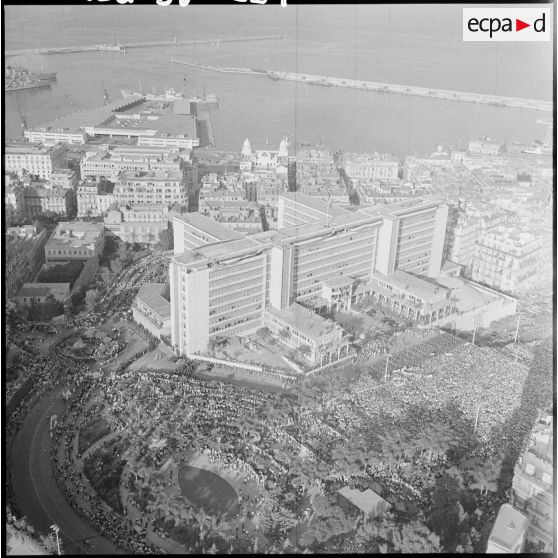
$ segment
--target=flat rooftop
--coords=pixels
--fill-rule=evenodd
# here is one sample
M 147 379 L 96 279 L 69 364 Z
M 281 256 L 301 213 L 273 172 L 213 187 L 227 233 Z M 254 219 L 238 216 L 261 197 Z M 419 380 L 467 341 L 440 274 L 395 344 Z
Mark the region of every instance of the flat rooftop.
M 415 295 L 428 302 L 438 301 L 447 293 L 449 289 L 441 285 L 416 276 L 401 270 L 397 269 L 392 273 L 388 275 L 377 273 L 372 274 L 372 279 L 380 279 L 392 285 L 397 288 L 408 292 Z
M 165 287 L 165 283 L 144 283 L 141 287 L 136 297 L 136 298 L 142 302 L 163 319 L 168 319 L 171 315 L 170 301 L 162 296 L 163 291 Z
M 48 241 L 46 247 L 48 248 L 59 247 L 80 247 L 87 246 L 94 247 L 100 235 L 104 233 L 104 228 L 103 224 L 80 222 L 60 222 L 57 226 L 51 237 Z
M 236 240 L 244 238 L 245 236 L 227 227 L 220 225 L 213 220 L 198 212 L 193 213 L 177 214 L 173 216 L 173 219 L 184 223 L 200 230 L 214 237 L 219 241 Z
M 361 492 L 359 489 L 352 489 L 347 486 L 336 491 L 343 496 L 359 509 L 366 514 L 368 514 L 375 510 L 380 503 L 387 502 L 379 495 L 370 489 Z
M 342 331 L 342 328 L 336 323 L 326 319 L 296 303 L 294 303 L 287 308 L 281 309 L 277 309 L 270 307 L 266 309 L 267 313 L 278 318 L 294 328 L 314 339 L 317 340 L 334 330 Z
M 317 211 L 322 212 L 324 216 L 328 214 L 327 202 L 321 200 L 300 192 L 287 192 L 280 195 L 286 199 L 291 200 L 299 204 L 301 204 Z M 331 205 L 329 208 L 329 213 L 330 217 L 340 216 L 348 213 L 347 211 L 335 205 Z
M 504 503 L 500 509 L 496 518 L 489 540 L 503 547 L 511 550 L 519 541 L 526 531 L 529 522 L 527 517 L 507 503 Z
M 20 289 L 17 294 L 18 297 L 36 297 L 47 296 L 50 294 L 57 295 L 63 295 L 70 292 L 70 283 L 25 283 Z

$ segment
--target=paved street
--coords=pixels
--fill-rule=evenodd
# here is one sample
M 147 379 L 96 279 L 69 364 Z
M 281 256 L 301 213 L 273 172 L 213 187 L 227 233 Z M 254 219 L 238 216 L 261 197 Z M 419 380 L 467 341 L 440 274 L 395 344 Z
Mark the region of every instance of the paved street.
M 87 522 L 78 515 L 66 500 L 55 479 L 51 468 L 50 455 L 50 438 L 48 424 L 48 417 L 53 414 L 62 413 L 63 401 L 58 397 L 63 388 L 58 388 L 41 399 L 29 414 L 15 440 L 12 456 L 12 476 L 14 492 L 19 508 L 36 530 L 42 534 L 48 534 L 51 524 L 57 524 L 59 528 L 65 554 L 122 554 L 123 552 L 89 526 Z

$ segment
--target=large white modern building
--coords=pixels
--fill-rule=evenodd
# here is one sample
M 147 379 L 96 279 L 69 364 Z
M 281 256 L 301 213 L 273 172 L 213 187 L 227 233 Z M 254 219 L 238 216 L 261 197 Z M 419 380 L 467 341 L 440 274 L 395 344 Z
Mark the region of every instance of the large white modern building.
M 439 275 L 446 226 L 447 206 L 437 201 L 420 199 L 408 204 L 398 204 L 378 210 L 363 208 L 357 211 L 341 210 L 301 194 L 283 194 L 279 199 L 280 229 L 246 236 L 233 233 L 219 224 L 184 216 L 174 218 L 175 253 L 170 266 L 171 333 L 172 344 L 179 353 L 189 354 L 205 352 L 210 337 L 250 334 L 263 326 L 266 308 L 286 309 L 296 302 L 310 307 L 323 303 L 323 284 L 336 286 L 340 279 L 350 282 L 350 288 L 369 281 L 375 272 L 390 273 L 396 268 L 420 274 Z

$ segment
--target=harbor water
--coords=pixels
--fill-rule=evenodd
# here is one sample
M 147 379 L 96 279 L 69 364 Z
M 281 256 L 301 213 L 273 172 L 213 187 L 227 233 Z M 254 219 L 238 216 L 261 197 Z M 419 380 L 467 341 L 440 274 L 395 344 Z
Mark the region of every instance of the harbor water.
M 125 53 L 106 51 L 65 54 L 6 57 L 5 62 L 34 70 L 57 71 L 57 81 L 49 88 L 6 93 L 5 129 L 7 138 L 21 136 L 21 112 L 32 127 L 67 114 L 102 105 L 105 88 L 111 101 L 121 98 L 120 89 L 162 92 L 170 86 L 189 94 L 214 93 L 219 99 L 219 108 L 211 112 L 212 127 L 218 149 L 238 151 L 247 136 L 255 148 L 278 144 L 281 137 L 288 135 L 292 144 L 323 141 L 329 149 L 391 152 L 401 157 L 417 152 L 431 151 L 439 141 L 446 146 L 465 147 L 469 140 L 484 135 L 501 140 L 527 142 L 544 137 L 545 127 L 535 122 L 550 115 L 538 111 L 311 85 L 240 74 L 221 74 L 171 63 L 170 58 L 194 61 L 220 67 L 242 67 L 312 74 L 546 100 L 552 99 L 552 43 L 463 43 L 461 37 L 461 6 L 286 6 L 269 6 L 244 9 L 240 6 L 191 6 L 185 8 L 149 6 L 90 6 L 6 7 L 5 48 L 9 50 L 105 43 L 216 38 L 213 44 L 130 49 Z M 287 34 L 288 38 L 254 42 L 219 43 L 218 38 Z M 455 25 L 448 25 L 448 14 Z M 520 76 L 513 69 L 522 68 Z

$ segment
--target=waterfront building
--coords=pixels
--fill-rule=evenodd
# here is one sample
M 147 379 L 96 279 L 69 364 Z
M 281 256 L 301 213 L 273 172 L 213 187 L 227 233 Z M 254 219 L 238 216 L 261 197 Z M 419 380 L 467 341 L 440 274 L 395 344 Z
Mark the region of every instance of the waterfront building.
M 104 226 L 99 224 L 75 221 L 71 222 L 63 222 L 59 223 L 46 244 L 45 250 L 46 268 L 77 261 L 85 263 L 92 258 L 101 254 L 104 246 Z
M 16 302 L 27 304 L 35 303 L 40 304 L 47 302 L 49 298 L 53 298 L 55 301 L 62 302 L 66 301 L 70 296 L 70 283 L 25 283 L 18 291 L 15 298 Z
M 29 131 L 28 136 L 40 138 L 44 137 L 50 141 L 68 139 L 70 143 L 83 143 L 90 138 L 100 137 L 136 139 L 138 146 L 161 147 L 173 147 L 190 150 L 199 146 L 200 141 L 196 134 L 195 116 L 175 109 L 173 101 L 148 100 L 141 96 L 132 96 L 100 107 L 67 115 L 49 123 L 44 124 Z
M 352 179 L 360 178 L 378 180 L 394 180 L 398 178 L 399 168 L 399 160 L 392 155 L 375 153 L 345 153 L 341 158 L 341 164 L 347 176 Z
M 26 172 L 45 180 L 49 180 L 52 172 L 57 169 L 66 167 L 66 149 L 64 145 L 48 147 L 38 143 L 14 142 L 5 145 L 4 154 L 5 168 L 6 172 L 13 172 L 17 173 L 21 176 Z
M 168 207 L 177 204 L 185 204 L 187 200 L 187 191 L 185 175 L 182 171 L 150 171 L 146 172 L 132 171 L 122 171 L 117 178 L 114 190 L 115 202 L 120 206 L 131 204 L 161 204 Z
M 135 322 L 141 325 L 154 336 L 160 339 L 164 336 L 169 336 L 170 332 L 170 321 L 171 315 L 170 311 L 169 292 L 169 287 L 168 283 L 144 283 L 140 288 L 132 306 L 132 315 Z
M 499 154 L 502 148 L 502 144 L 497 142 L 491 141 L 488 138 L 483 140 L 474 140 L 469 142 L 468 149 L 469 153 L 474 154 L 495 156 Z
M 521 232 L 514 228 L 500 226 L 483 234 L 476 242 L 471 276 L 473 280 L 510 294 L 523 294 L 541 282 L 549 279 L 549 275 L 551 271 L 551 237 L 550 233 L 534 230 L 527 232 Z
M 26 129 L 24 132 L 24 136 L 31 142 L 39 142 L 49 146 L 56 145 L 61 143 L 77 145 L 84 145 L 87 141 L 87 135 L 84 131 L 59 128 L 42 127 L 31 129 Z

